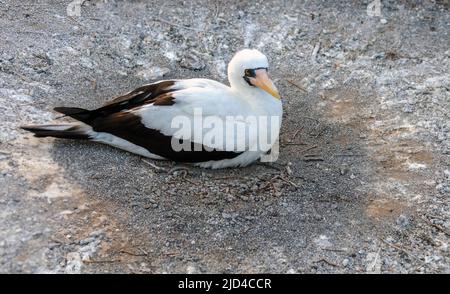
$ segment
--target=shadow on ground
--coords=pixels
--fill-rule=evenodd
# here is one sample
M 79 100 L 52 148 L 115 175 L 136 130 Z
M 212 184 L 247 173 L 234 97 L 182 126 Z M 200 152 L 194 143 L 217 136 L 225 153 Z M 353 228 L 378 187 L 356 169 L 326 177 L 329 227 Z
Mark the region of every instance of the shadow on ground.
M 292 89 L 286 90 L 287 95 L 284 99 L 291 102 L 285 106 L 284 126 L 281 137 L 281 156 L 277 163 L 269 164 L 256 164 L 242 169 L 208 170 L 180 165 L 170 162 L 150 161 L 156 165 L 170 172 L 159 170 L 146 163 L 139 157 L 103 145 L 78 142 L 57 141 L 52 151 L 54 160 L 63 168 L 66 178 L 77 183 L 85 192 L 88 199 L 106 203 L 105 207 L 115 207 L 106 213 L 127 232 L 128 239 L 106 250 L 100 259 L 115 260 L 120 257 L 112 266 L 139 258 L 148 262 L 152 271 L 183 272 L 187 271 L 212 272 L 231 272 L 308 271 L 319 266 L 331 266 L 321 262 L 319 256 L 326 256 L 329 252 L 347 250 L 351 246 L 351 241 L 366 224 L 362 224 L 367 197 L 361 190 L 355 175 L 364 173 L 364 164 L 367 160 L 363 149 L 358 143 L 359 132 L 335 122 L 331 122 L 315 111 L 313 106 L 320 98 L 313 93 L 307 95 Z M 309 116 L 298 116 L 290 109 L 300 109 Z M 116 232 L 112 231 L 110 238 L 115 239 Z M 125 249 L 130 254 L 121 252 Z

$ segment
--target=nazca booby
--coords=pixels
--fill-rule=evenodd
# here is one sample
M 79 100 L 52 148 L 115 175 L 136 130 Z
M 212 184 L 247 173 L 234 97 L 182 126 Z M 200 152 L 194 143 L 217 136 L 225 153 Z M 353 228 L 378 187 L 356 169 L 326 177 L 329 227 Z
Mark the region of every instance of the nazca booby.
M 26 130 L 34 133 L 36 137 L 49 137 L 76 139 L 84 139 L 111 145 L 142 156 L 154 159 L 165 159 L 192 164 L 207 168 L 219 168 L 245 166 L 255 161 L 268 152 L 278 139 L 282 114 L 281 98 L 276 87 L 268 76 L 268 58 L 256 49 L 245 49 L 235 54 L 228 66 L 228 76 L 230 87 L 214 80 L 197 78 L 192 79 L 164 80 L 142 86 L 124 95 L 114 98 L 98 109 L 93 110 L 71 107 L 58 107 L 53 110 L 77 120 L 73 123 L 21 126 Z M 205 125 L 195 123 L 195 119 L 205 122 L 212 117 L 224 123 L 244 126 L 245 135 L 237 131 L 218 135 L 216 139 L 206 140 L 208 130 Z M 271 121 L 252 129 L 248 127 L 249 118 L 266 118 Z M 263 148 L 258 142 L 262 133 L 271 135 Z M 179 123 L 187 121 L 191 124 L 181 129 Z M 206 131 L 199 136 L 196 131 Z M 174 142 L 181 145 L 174 147 Z

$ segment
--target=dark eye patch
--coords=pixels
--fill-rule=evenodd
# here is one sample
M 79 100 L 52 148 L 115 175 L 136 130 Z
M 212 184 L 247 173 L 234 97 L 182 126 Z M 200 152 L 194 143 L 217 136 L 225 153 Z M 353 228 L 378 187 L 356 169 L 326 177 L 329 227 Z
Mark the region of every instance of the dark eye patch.
M 245 69 L 244 72 L 245 76 L 248 77 L 255 77 L 256 75 L 256 70 L 262 69 L 266 69 L 264 70 L 268 71 L 268 68 L 264 67 L 257 67 L 259 68 L 249 69 Z
M 256 70 L 254 69 L 245 69 L 244 73 L 246 77 L 255 77 L 256 75 Z
M 251 86 L 255 86 L 250 83 L 250 78 L 252 78 L 256 77 L 256 70 L 262 69 L 266 69 L 264 70 L 268 71 L 268 68 L 264 67 L 257 67 L 259 68 L 249 69 L 245 69 L 244 71 L 244 75 L 243 77 L 246 82 Z

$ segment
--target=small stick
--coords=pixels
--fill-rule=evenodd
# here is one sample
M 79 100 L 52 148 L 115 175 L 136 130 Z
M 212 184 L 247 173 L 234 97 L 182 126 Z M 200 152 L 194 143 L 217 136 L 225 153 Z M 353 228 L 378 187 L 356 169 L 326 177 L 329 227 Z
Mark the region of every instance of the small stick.
M 268 182 L 270 183 L 271 188 L 274 192 L 275 196 L 276 195 L 278 191 L 272 181 Z
M 386 241 L 381 238 L 380 237 L 381 242 L 382 242 L 387 245 L 404 253 L 410 257 L 421 263 L 422 263 L 422 261 L 413 255 L 403 248 L 397 245 L 390 243 Z
M 315 138 L 317 138 L 323 134 L 326 130 L 326 128 L 324 128 L 320 130 L 315 136 Z
M 307 148 L 306 149 L 301 151 L 301 153 L 303 153 L 309 151 L 318 147 L 318 145 L 314 145 L 314 146 Z
M 379 257 L 381 250 L 381 246 L 376 254 L 374 259 L 373 262 L 371 262 L 367 268 L 367 271 L 373 272 L 375 269 L 376 264 L 379 258 Z
M 329 265 L 336 267 L 341 267 L 338 264 L 331 262 L 324 258 L 320 259 L 314 262 L 316 263 L 323 262 Z
M 182 179 L 188 182 L 193 185 L 197 185 L 198 184 L 188 179 L 184 176 L 183 175 Z
M 285 145 L 305 145 L 305 143 L 293 143 L 294 139 L 295 139 L 299 132 L 303 130 L 303 127 L 302 127 L 296 131 L 290 139 L 286 142 L 283 142 L 280 144 Z
M 176 171 L 180 171 L 183 172 L 183 175 L 180 177 L 184 180 L 188 182 L 193 185 L 197 185 L 198 184 L 194 182 L 186 178 L 186 177 L 189 173 L 189 169 L 187 167 L 181 166 L 178 166 L 174 167 L 167 172 L 168 174 L 172 174 Z
M 448 236 L 450 236 L 450 232 L 448 231 L 444 228 L 437 224 L 435 224 L 428 219 L 424 217 L 421 218 L 429 225 L 435 228 L 444 233 Z
M 130 252 L 126 250 L 121 250 L 118 252 L 126 254 L 133 256 L 146 256 L 149 254 L 141 253 L 136 253 Z
M 318 154 L 313 154 L 309 153 L 311 154 L 305 154 L 304 157 L 317 157 L 320 155 Z
M 266 189 L 266 188 L 270 186 L 274 189 L 273 183 L 272 182 L 279 177 L 279 175 L 275 175 L 275 176 L 268 180 L 264 186 L 260 187 L 257 191 L 261 191 Z
M 438 219 L 445 221 L 446 219 L 440 216 L 438 216 L 430 214 L 426 214 L 427 217 Z
M 285 182 L 297 188 L 299 188 L 299 186 L 293 182 L 289 180 L 284 178 L 285 177 L 279 176 L 280 179 Z
M 93 90 L 96 90 L 97 86 L 97 82 L 96 79 L 88 77 L 85 77 L 86 80 L 90 82 L 91 82 L 91 87 L 92 85 Z
M 308 93 L 308 91 L 291 80 L 287 80 L 288 83 L 294 86 L 302 91 L 306 93 Z
M 177 171 L 185 171 L 187 174 L 189 171 L 190 170 L 186 167 L 182 166 L 176 166 L 174 167 L 167 171 L 169 172 L 166 173 L 171 174 L 172 174 Z
M 311 161 L 324 161 L 324 159 L 322 158 L 305 158 L 302 160 L 306 162 Z
M 316 61 L 316 57 L 320 49 L 321 43 L 322 42 L 318 41 L 315 46 L 312 52 L 311 59 L 312 61 Z
M 264 162 L 258 162 L 257 165 L 263 166 L 269 168 L 274 169 L 278 171 L 282 171 L 281 170 L 280 168 L 273 165 L 268 164 L 270 163 Z
M 120 262 L 122 261 L 117 259 L 115 260 L 84 260 L 83 263 L 89 263 L 87 264 L 96 263 L 109 263 Z
M 319 120 L 315 118 L 307 116 L 300 116 L 301 118 L 305 118 L 316 121 L 317 122 L 319 122 Z
M 167 171 L 167 169 L 162 167 L 160 167 L 142 158 L 141 160 L 145 163 L 149 165 L 159 171 Z
M 303 128 L 303 127 L 299 129 L 294 133 L 289 142 L 291 142 L 295 139 L 298 134 Z

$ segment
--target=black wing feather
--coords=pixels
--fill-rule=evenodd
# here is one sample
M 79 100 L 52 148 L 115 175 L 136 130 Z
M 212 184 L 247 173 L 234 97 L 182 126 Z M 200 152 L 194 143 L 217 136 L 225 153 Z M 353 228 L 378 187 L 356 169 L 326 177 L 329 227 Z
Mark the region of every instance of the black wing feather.
M 103 106 L 94 110 L 88 110 L 80 108 L 70 107 L 57 107 L 53 109 L 58 112 L 90 125 L 92 121 L 100 117 L 106 117 L 110 115 L 121 111 L 128 110 L 141 106 L 147 103 L 153 103 L 159 99 L 159 98 L 167 100 L 168 94 L 176 90 L 172 87 L 175 83 L 175 81 L 162 81 L 140 87 L 124 95 L 115 98 L 108 102 Z M 168 104 L 159 104 L 163 106 Z
M 101 132 L 105 132 L 114 135 L 146 149 L 151 153 L 155 154 L 174 161 L 190 163 L 203 162 L 214 160 L 230 159 L 238 156 L 242 152 L 238 152 L 215 150 L 206 150 L 203 146 L 195 146 L 197 143 L 190 142 L 191 151 L 186 150 L 176 151 L 172 149 L 172 137 L 163 134 L 157 130 L 148 128 L 142 123 L 140 117 L 132 112 L 124 111 L 125 112 L 116 113 L 104 118 L 93 120 L 92 125 L 94 131 Z M 202 150 L 200 151 L 193 151 L 195 150 Z

